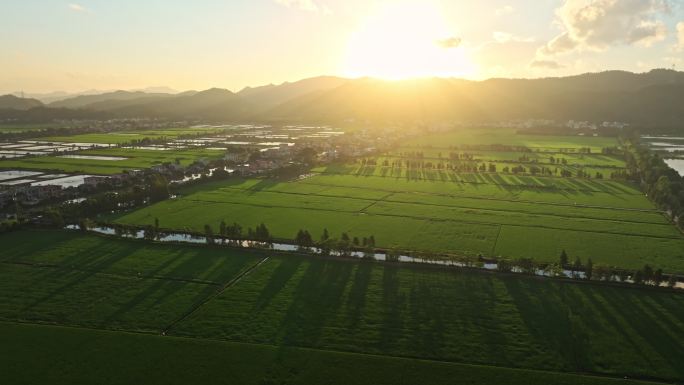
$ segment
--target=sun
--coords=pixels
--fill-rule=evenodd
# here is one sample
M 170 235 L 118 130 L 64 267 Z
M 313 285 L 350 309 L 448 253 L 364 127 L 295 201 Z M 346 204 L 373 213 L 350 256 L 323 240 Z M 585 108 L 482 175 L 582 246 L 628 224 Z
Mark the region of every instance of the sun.
M 429 77 L 471 77 L 476 75 L 476 68 L 468 58 L 465 48 L 460 45 L 460 40 L 455 34 L 455 30 L 445 19 L 438 5 L 432 2 L 424 1 L 404 1 L 387 3 L 379 6 L 362 22 L 360 27 L 354 32 L 349 40 L 344 70 L 345 75 L 351 77 L 361 77 L 366 76 L 392 80 Z

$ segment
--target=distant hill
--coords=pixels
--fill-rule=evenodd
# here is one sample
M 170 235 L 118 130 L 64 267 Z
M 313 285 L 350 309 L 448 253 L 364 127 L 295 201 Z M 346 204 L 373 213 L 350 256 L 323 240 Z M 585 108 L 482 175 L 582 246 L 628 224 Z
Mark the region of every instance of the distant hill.
M 348 82 L 350 80 L 342 78 L 327 76 L 321 76 L 302 80 L 291 83 L 287 82 L 280 85 L 269 85 L 257 87 L 248 87 L 238 92 L 238 95 L 245 100 L 262 109 L 268 109 L 295 98 L 314 92 L 331 90 Z
M 119 91 L 94 95 L 83 95 L 53 103 L 35 113 L 26 102 L 0 108 L 9 109 L 16 105 L 23 106 L 24 112 L 4 111 L 0 116 L 30 120 L 35 118 L 48 119 L 52 110 L 57 108 L 83 111 L 77 115 L 64 110 L 54 111 L 55 116 L 145 117 L 233 122 L 243 121 L 316 122 L 334 123 L 343 121 L 412 122 L 468 121 L 479 122 L 519 119 L 537 119 L 607 121 L 620 121 L 651 127 L 684 130 L 684 73 L 662 69 L 638 74 L 622 71 L 610 71 L 566 77 L 535 79 L 491 79 L 482 81 L 442 78 L 396 81 L 385 81 L 371 78 L 349 79 L 334 77 L 317 77 L 294 82 L 243 89 L 238 93 L 216 88 L 198 92 L 192 91 L 178 94 Z
M 134 100 L 135 99 L 142 100 L 146 98 L 155 98 L 168 97 L 172 96 L 171 94 L 161 93 L 148 93 L 140 91 L 126 91 L 121 90 L 117 91 L 91 95 L 81 95 L 57 101 L 49 104 L 48 106 L 54 108 L 86 108 L 90 105 L 110 101 Z M 102 105 L 100 104 L 98 109 L 102 109 Z
M 190 92 L 159 100 L 143 100 L 135 105 L 131 105 L 116 109 L 108 110 L 117 116 L 136 117 L 181 118 L 190 119 L 233 120 L 248 117 L 255 108 L 236 94 L 226 89 L 214 88 L 196 93 Z
M 682 128 L 684 105 L 684 73 L 667 70 L 655 70 L 641 75 L 622 71 L 612 71 L 561 78 L 529 79 L 492 79 L 484 81 L 471 81 L 456 79 L 429 79 L 392 82 L 370 79 L 349 80 L 339 87 L 323 92 L 315 92 L 287 101 L 265 112 L 262 117 L 277 120 L 308 121 L 339 121 L 344 119 L 400 121 L 404 120 L 441 121 L 494 121 L 516 119 L 538 119 L 608 121 L 622 121 L 645 126 Z
M 30 98 L 24 98 L 18 97 L 14 95 L 4 95 L 0 97 L 0 109 L 28 110 L 32 108 L 43 106 L 43 103 L 38 100 Z

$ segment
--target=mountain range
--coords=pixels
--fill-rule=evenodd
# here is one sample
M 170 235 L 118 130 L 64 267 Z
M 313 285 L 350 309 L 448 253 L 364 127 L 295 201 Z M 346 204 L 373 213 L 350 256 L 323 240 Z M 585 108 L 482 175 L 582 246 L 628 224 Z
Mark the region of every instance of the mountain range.
M 34 99 L 7 95 L 0 98 L 0 119 L 39 120 L 54 118 L 96 118 L 137 117 L 198 120 L 221 122 L 268 121 L 295 122 L 326 122 L 357 121 L 396 122 L 495 121 L 517 119 L 537 119 L 607 121 L 620 121 L 642 126 L 680 129 L 684 116 L 684 72 L 659 69 L 644 73 L 610 71 L 566 77 L 534 79 L 494 79 L 476 81 L 448 78 L 436 78 L 396 81 L 388 81 L 370 78 L 349 79 L 327 76 L 311 78 L 289 83 L 246 88 L 238 92 L 215 88 L 203 91 L 190 91 L 179 93 L 132 91 L 119 91 L 76 96 L 46 104 Z

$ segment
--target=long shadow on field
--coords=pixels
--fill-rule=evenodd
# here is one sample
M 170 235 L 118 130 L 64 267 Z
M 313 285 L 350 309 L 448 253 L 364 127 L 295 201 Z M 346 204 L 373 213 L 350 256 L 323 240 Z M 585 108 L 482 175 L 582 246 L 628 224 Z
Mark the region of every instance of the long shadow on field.
M 91 255 L 106 255 L 106 257 L 96 259 L 96 262 L 87 265 L 88 271 L 79 272 L 74 278 L 60 286 L 56 289 L 41 297 L 25 307 L 22 311 L 27 311 L 67 291 L 86 280 L 106 269 L 122 259 L 127 255 L 135 250 L 139 246 L 132 244 L 124 246 L 117 250 L 124 252 L 118 252 L 114 254 L 107 254 L 111 252 L 111 245 L 107 245 L 107 242 L 103 242 L 97 246 L 91 248 L 80 254 Z M 64 274 L 63 269 L 51 269 L 45 271 L 45 274 L 41 276 L 40 280 L 59 280 Z M 81 258 L 75 255 L 64 260 L 64 265 L 69 265 L 71 259 L 77 259 Z
M 372 263 L 362 261 L 356 265 L 356 270 L 348 298 L 347 307 L 348 311 L 347 316 L 349 319 L 349 329 L 356 329 L 359 325 L 363 317 L 363 313 L 366 302 L 367 291 L 370 284 L 371 275 L 373 267 Z
M 440 301 L 440 294 L 433 292 L 434 285 L 421 279 L 411 286 L 408 296 L 408 308 L 410 309 L 409 316 L 406 322 L 410 332 L 403 333 L 410 339 L 407 343 L 411 350 L 417 356 L 426 357 L 444 358 L 445 355 L 443 351 L 444 344 L 445 316 L 449 309 Z
M 606 183 L 605 185 L 610 187 L 612 189 L 617 190 L 618 195 L 619 194 L 621 193 L 626 194 L 634 194 L 635 192 L 636 191 L 632 190 L 626 186 L 621 183 L 616 181 L 617 182 L 612 182 L 608 184 Z
M 497 188 L 502 189 L 508 192 L 519 190 L 519 188 L 512 186 L 498 173 L 492 174 L 486 174 L 484 177 L 487 181 L 489 183 L 496 186 Z
M 458 356 L 459 360 L 475 360 L 486 364 L 499 363 L 505 365 L 510 365 L 509 359 L 518 352 L 509 352 L 509 342 L 506 334 L 502 329 L 501 321 L 505 321 L 497 312 L 496 307 L 500 302 L 502 293 L 497 288 L 498 279 L 490 276 L 486 277 L 461 273 L 450 280 L 459 285 L 458 306 L 455 306 L 456 312 L 448 315 L 447 321 L 456 320 L 461 323 L 467 325 L 466 335 L 462 336 L 459 342 L 463 343 L 467 341 L 477 346 L 483 352 L 478 354 L 479 358 Z M 432 296 L 423 299 L 428 301 Z M 468 293 L 469 289 L 476 293 Z M 449 328 L 455 328 L 452 323 Z
M 529 349 L 530 353 L 535 352 L 535 357 L 529 357 L 527 367 L 534 361 L 538 362 L 540 367 L 546 367 L 567 370 L 582 370 L 577 367 L 576 356 L 576 350 L 581 347 L 582 337 L 573 335 L 569 321 L 568 309 L 565 304 L 562 293 L 563 288 L 551 283 L 543 285 L 534 280 L 507 278 L 502 280 L 510 297 L 514 303 L 531 339 Z
M 303 260 L 299 258 L 283 258 L 278 260 L 280 263 L 270 276 L 268 283 L 264 287 L 254 305 L 252 312 L 252 314 L 268 307 L 271 302 L 280 292 L 286 285 L 299 268 Z
M 384 266 L 383 271 L 382 286 L 382 303 L 383 321 L 381 327 L 379 343 L 378 349 L 384 352 L 400 350 L 400 341 L 404 324 L 402 317 L 402 311 L 406 302 L 406 298 L 400 291 L 400 279 L 398 275 L 400 271 L 399 267 L 391 266 Z
M 259 192 L 268 189 L 280 183 L 280 182 L 270 179 L 260 179 L 259 182 L 253 185 L 246 189 L 247 194 Z
M 283 344 L 290 345 L 320 346 L 322 333 L 328 319 L 334 317 L 342 303 L 344 290 L 350 278 L 354 264 L 326 261 L 316 263 L 310 263 L 293 295 L 292 301 L 280 326 L 280 334 Z
M 150 275 L 159 275 L 159 273 L 164 272 L 163 276 L 169 277 L 169 279 L 155 279 L 147 286 L 123 304 L 115 311 L 102 321 L 103 326 L 126 318 L 127 314 L 133 312 L 150 298 L 154 298 L 154 303 L 145 311 L 146 317 L 150 317 L 148 313 L 154 311 L 160 312 L 159 307 L 175 305 L 171 303 L 167 303 L 169 298 L 173 298 L 179 292 L 198 285 L 205 285 L 203 289 L 198 292 L 182 306 L 176 306 L 174 313 L 168 315 L 170 319 L 163 319 L 164 314 L 153 314 L 150 318 L 155 321 L 155 325 L 144 325 L 155 330 L 161 330 L 173 320 L 184 313 L 190 307 L 202 302 L 205 298 L 220 289 L 220 285 L 182 282 L 177 279 L 192 279 L 197 277 L 186 277 L 188 271 L 201 271 L 208 276 L 229 262 L 227 257 L 218 260 L 211 258 L 203 258 L 187 251 L 176 254 L 153 271 Z M 136 285 L 144 285 L 150 283 L 150 279 L 144 279 L 135 282 Z M 241 269 L 230 266 L 236 273 Z M 247 264 L 245 259 L 241 265 L 243 267 Z M 173 270 L 166 270 L 173 265 Z
M 644 365 L 642 370 L 659 377 L 667 376 L 671 377 L 684 378 L 684 346 L 681 340 L 681 332 L 674 331 L 664 326 L 661 320 L 666 315 L 643 310 L 644 299 L 657 294 L 657 293 L 640 293 L 636 295 L 631 291 L 619 291 L 612 289 L 599 292 L 593 290 L 587 295 L 604 318 L 609 320 L 611 325 L 615 325 L 625 339 L 633 347 L 633 351 L 626 353 L 631 353 L 632 363 L 623 359 L 621 362 L 624 366 L 623 371 L 630 372 L 633 367 Z

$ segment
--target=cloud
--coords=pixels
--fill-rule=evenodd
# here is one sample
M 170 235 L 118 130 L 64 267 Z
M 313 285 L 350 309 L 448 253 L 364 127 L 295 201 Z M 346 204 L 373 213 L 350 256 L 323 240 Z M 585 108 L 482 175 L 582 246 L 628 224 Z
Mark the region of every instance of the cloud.
M 496 9 L 495 12 L 495 13 L 497 16 L 501 16 L 511 14 L 516 11 L 515 10 L 514 7 L 512 7 L 511 5 L 507 5 Z
M 86 13 L 90 11 L 89 10 L 83 6 L 79 4 L 75 3 L 70 3 L 69 5 L 68 3 L 68 8 L 73 11 L 76 12 Z
M 677 37 L 677 42 L 673 48 L 674 48 L 674 50 L 679 52 L 684 51 L 684 22 L 680 22 L 676 25 Z
M 282 5 L 289 8 L 296 8 L 304 11 L 311 12 L 320 12 L 324 14 L 332 14 L 331 10 L 325 5 L 320 4 L 313 0 L 273 0 L 278 4 Z
M 532 68 L 541 69 L 546 69 L 555 70 L 565 68 L 565 66 L 555 61 L 551 60 L 534 60 L 528 65 Z
M 551 56 L 576 50 L 588 50 L 601 51 L 615 45 L 630 45 L 637 44 L 648 46 L 656 42 L 664 40 L 667 34 L 667 29 L 664 23 L 656 18 L 660 15 L 670 12 L 669 0 L 567 0 L 556 11 L 556 22 L 563 31 L 539 49 L 538 53 L 544 56 Z
M 452 37 L 454 36 L 439 40 L 435 41 L 439 46 L 446 49 L 455 48 L 459 47 L 462 43 L 462 39 L 458 37 Z

